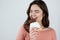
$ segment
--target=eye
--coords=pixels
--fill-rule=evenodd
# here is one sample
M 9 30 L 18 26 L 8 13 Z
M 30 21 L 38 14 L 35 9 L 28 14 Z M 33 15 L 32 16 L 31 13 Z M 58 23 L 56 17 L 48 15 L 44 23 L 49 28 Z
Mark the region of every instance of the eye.
M 39 10 L 35 10 L 35 13 L 39 13 Z
M 39 13 L 39 11 L 35 11 L 35 13 Z

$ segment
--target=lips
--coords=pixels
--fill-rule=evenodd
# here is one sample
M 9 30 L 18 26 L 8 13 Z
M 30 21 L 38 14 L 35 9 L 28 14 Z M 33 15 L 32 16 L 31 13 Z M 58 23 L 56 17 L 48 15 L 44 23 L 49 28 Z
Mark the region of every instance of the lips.
M 31 15 L 30 19 L 31 18 L 29 21 L 29 23 L 36 22 L 37 17 L 32 17 Z
M 37 19 L 37 17 L 36 16 L 32 16 L 29 18 L 33 19 Z

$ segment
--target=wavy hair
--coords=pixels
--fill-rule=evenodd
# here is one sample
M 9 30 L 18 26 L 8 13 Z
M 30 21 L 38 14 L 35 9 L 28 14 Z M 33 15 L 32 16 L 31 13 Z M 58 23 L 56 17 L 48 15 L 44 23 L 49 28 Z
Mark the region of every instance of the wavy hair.
M 36 4 L 42 9 L 43 13 L 44 17 L 43 15 L 42 21 L 42 25 L 46 28 L 50 27 L 49 26 L 49 18 L 47 17 L 49 17 L 48 13 L 48 9 L 46 3 L 44 1 L 40 0 L 33 0 L 35 1 L 31 2 L 27 10 L 27 13 L 28 17 L 26 21 L 24 22 L 24 26 L 25 30 L 29 33 L 30 25 L 31 22 L 35 22 L 34 21 L 33 19 L 32 21 L 29 15 L 30 11 L 32 5 Z

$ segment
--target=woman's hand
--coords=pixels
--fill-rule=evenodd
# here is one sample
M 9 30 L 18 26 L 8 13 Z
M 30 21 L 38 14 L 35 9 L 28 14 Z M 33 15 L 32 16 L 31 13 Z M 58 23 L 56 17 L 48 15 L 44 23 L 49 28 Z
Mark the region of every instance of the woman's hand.
M 32 28 L 32 30 L 30 32 L 30 39 L 32 40 L 36 40 L 37 36 L 39 35 L 38 32 L 38 28 L 34 28 L 36 27 Z

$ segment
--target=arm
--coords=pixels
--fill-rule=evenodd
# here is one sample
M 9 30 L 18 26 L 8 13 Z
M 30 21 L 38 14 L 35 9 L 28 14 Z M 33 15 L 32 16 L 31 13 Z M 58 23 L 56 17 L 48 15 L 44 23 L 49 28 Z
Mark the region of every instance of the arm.
M 24 40 L 25 39 L 24 36 L 25 31 L 22 25 L 21 28 L 20 28 L 16 38 L 16 40 Z
M 52 32 L 52 40 L 57 40 L 56 37 L 56 33 L 54 29 Z

